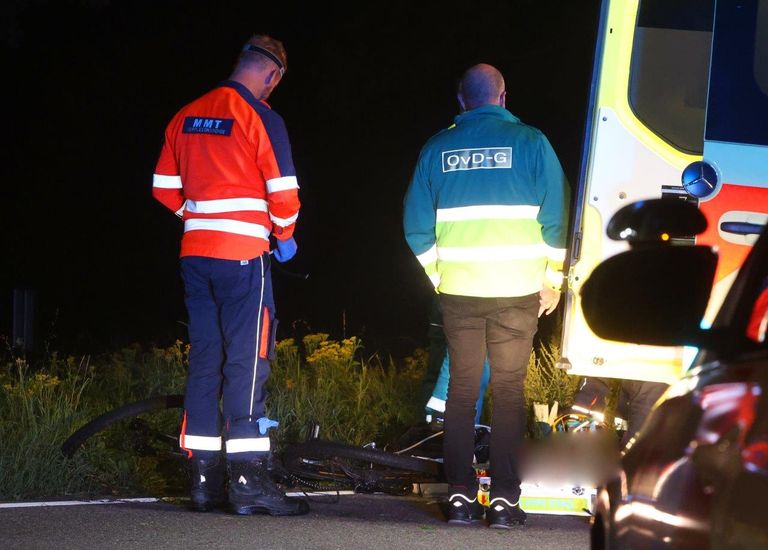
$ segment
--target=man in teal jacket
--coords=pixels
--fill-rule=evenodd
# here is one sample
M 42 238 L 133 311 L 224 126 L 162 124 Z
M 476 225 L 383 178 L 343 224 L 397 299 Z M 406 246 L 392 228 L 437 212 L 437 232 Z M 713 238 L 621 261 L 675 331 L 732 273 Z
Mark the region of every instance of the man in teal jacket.
M 523 384 L 539 315 L 552 313 L 560 300 L 566 241 L 569 187 L 557 156 L 541 131 L 524 124 L 505 109 L 505 82 L 498 69 L 482 63 L 467 70 L 460 81 L 458 99 L 463 112 L 455 118 L 455 124 L 432 137 L 422 149 L 403 203 L 405 239 L 439 294 L 450 359 L 450 379 L 445 415 L 444 462 L 446 476 L 451 488 L 447 515 L 450 523 L 466 523 L 483 518 L 484 508 L 477 500 L 477 487 L 472 466 L 475 407 L 486 353 L 491 367 L 491 387 L 494 394 L 490 451 L 491 499 L 486 518 L 492 528 L 505 528 L 525 522 L 525 513 L 519 508 L 520 486 L 518 455 L 524 437 L 525 419 Z

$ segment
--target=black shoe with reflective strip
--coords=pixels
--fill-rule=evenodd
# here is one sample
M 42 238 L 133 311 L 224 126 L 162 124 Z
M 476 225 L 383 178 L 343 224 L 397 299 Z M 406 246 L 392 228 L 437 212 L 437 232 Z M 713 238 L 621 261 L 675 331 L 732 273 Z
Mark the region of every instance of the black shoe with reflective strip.
M 526 522 L 527 515 L 519 506 L 519 499 L 513 503 L 506 499 L 501 497 L 491 498 L 489 506 L 486 512 L 486 517 L 491 528 L 504 529 L 508 529 L 516 525 L 522 525 Z
M 190 458 L 191 479 L 191 508 L 196 511 L 205 512 L 222 505 L 227 501 L 224 489 L 225 471 L 224 459 L 218 456 L 212 459 Z
M 483 519 L 485 510 L 482 504 L 475 498 L 473 500 L 461 493 L 455 493 L 450 496 L 448 500 L 446 514 L 448 523 L 455 524 L 469 524 L 475 521 L 479 521 Z
M 305 500 L 297 498 L 289 497 L 273 482 L 267 467 L 266 460 L 262 461 L 257 460 L 249 462 L 229 462 L 229 496 L 230 510 L 237 515 L 268 514 L 274 516 L 285 516 L 306 514 L 309 510 L 309 506 Z

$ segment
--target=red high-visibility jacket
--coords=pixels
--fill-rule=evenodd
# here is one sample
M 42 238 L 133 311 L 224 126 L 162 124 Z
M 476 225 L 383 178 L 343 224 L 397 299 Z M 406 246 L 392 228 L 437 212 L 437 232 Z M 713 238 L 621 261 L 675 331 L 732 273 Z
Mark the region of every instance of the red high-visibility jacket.
M 181 256 L 201 256 L 232 260 L 252 259 L 269 250 L 269 235 L 284 240 L 292 236 L 300 206 L 297 181 L 287 132 L 282 118 L 264 102 L 256 99 L 241 83 L 226 80 L 218 87 L 182 108 L 174 117 L 166 129 L 165 140 L 156 168 L 153 181 L 153 196 L 184 220 L 184 233 L 181 245 Z

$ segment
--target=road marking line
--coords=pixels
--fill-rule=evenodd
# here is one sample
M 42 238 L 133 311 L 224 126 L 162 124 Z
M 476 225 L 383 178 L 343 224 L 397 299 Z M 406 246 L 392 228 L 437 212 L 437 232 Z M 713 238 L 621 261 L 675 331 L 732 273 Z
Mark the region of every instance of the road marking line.
M 305 496 L 311 497 L 321 495 L 353 495 L 358 494 L 353 491 L 294 491 L 289 493 L 285 493 L 285 496 L 290 497 L 301 497 Z
M 151 497 L 144 497 L 142 498 L 114 499 L 102 499 L 83 501 L 74 500 L 70 501 L 21 502 L 7 503 L 0 503 L 0 509 L 40 507 L 74 506 L 87 505 L 100 505 L 130 503 L 148 503 L 159 502 L 163 499 Z M 353 491 L 345 490 L 343 491 L 317 491 L 305 492 L 299 491 L 286 493 L 286 496 L 293 497 L 325 495 L 352 495 L 357 494 Z
M 130 498 L 128 499 L 103 499 L 83 501 L 71 500 L 73 501 L 57 501 L 35 502 L 0 503 L 0 508 L 17 508 L 40 507 L 65 506 L 91 505 L 108 504 L 135 503 L 146 503 L 157 502 L 161 499 L 155 498 Z

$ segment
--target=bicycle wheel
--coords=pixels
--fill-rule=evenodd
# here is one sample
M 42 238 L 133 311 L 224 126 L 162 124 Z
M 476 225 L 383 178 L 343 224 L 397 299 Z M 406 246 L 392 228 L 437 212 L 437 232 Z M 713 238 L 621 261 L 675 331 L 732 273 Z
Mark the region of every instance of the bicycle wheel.
M 359 492 L 383 492 L 391 494 L 405 494 L 411 491 L 413 483 L 436 480 L 441 473 L 441 463 L 409 456 L 399 455 L 376 449 L 370 449 L 336 442 L 321 440 L 310 440 L 288 447 L 283 454 L 283 466 L 295 481 L 317 488 L 323 487 L 313 482 L 330 483 L 333 488 L 350 487 Z
M 145 413 L 166 409 L 182 408 L 184 395 L 167 395 L 147 399 L 127 404 L 102 414 L 83 426 L 70 436 L 61 446 L 61 451 L 66 458 L 71 458 L 78 449 L 91 437 L 119 421 L 139 416 Z M 136 431 L 142 431 L 145 435 L 152 432 L 152 428 L 143 423 L 135 422 Z

